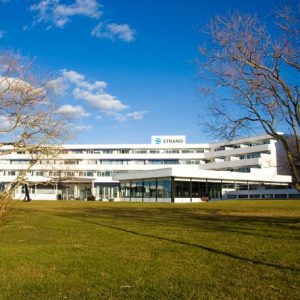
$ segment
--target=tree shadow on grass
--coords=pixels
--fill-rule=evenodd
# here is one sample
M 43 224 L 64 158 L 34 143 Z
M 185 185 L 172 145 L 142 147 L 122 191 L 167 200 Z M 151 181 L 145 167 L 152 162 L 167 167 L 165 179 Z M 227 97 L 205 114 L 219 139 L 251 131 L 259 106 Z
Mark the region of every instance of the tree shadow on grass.
M 23 209 L 21 208 L 14 209 L 25 212 L 31 211 L 32 212 L 46 213 L 51 215 L 65 218 L 110 229 L 147 238 L 168 242 L 204 250 L 209 252 L 252 264 L 266 266 L 284 270 L 300 272 L 300 269 L 293 267 L 267 262 L 260 260 L 246 257 L 204 245 L 183 241 L 175 239 L 128 229 L 114 225 L 110 225 L 92 220 L 89 220 L 82 217 L 100 217 L 99 208 L 97 214 L 94 208 L 84 208 L 76 209 L 66 212 L 61 210 L 53 211 L 53 209 L 49 210 L 42 210 L 30 208 Z M 250 222 L 254 224 L 267 224 L 263 220 L 268 219 L 268 225 L 277 226 L 284 226 L 284 229 L 288 229 L 291 224 L 299 222 L 299 220 L 294 218 L 272 218 L 252 217 L 220 216 L 215 216 L 197 215 L 197 219 L 201 219 L 202 222 L 214 221 L 221 222 L 246 222 Z M 156 226 L 159 226 L 157 219 L 153 213 L 148 214 L 143 210 L 138 212 L 127 209 L 106 209 L 101 211 L 101 215 L 103 215 L 103 220 L 107 220 L 108 214 L 112 219 L 119 218 L 123 220 L 123 221 L 129 218 L 140 221 L 154 217 Z M 184 214 L 175 215 L 173 210 L 167 216 L 164 208 L 163 214 L 167 220 L 178 220 L 184 218 Z M 224 230 L 236 233 L 238 228 L 229 229 L 224 226 L 216 226 L 215 230 Z M 192 217 L 189 212 L 185 217 Z M 162 223 L 165 225 L 170 223 Z M 211 224 L 207 226 L 213 226 Z
M 100 218 L 106 221 L 122 221 L 139 223 L 144 226 L 165 226 L 178 229 L 179 225 L 183 230 L 190 229 L 195 229 L 202 232 L 222 232 L 259 237 L 277 239 L 290 241 L 291 240 L 300 240 L 300 236 L 295 234 L 299 229 L 300 219 L 293 217 L 275 217 L 230 215 L 214 213 L 196 213 L 189 209 L 166 208 L 160 209 L 153 209 L 109 208 L 90 208 L 68 209 L 68 214 L 78 217 L 86 216 L 99 219 Z M 283 233 L 288 232 L 289 236 L 284 236 Z M 60 213 L 67 213 L 60 210 L 56 210 Z
M 122 227 L 113 226 L 88 220 L 67 216 L 63 216 L 69 218 L 86 223 L 87 223 L 104 227 L 111 229 L 120 231 L 144 237 L 151 238 L 158 240 L 170 242 L 186 246 L 198 248 L 215 254 L 222 255 L 235 259 L 253 264 L 267 266 L 282 269 L 300 272 L 300 269 L 290 267 L 277 264 L 270 263 L 244 257 L 231 253 L 202 245 L 197 244 L 178 240 L 159 236 L 148 234 L 143 233 L 132 230 L 121 228 Z

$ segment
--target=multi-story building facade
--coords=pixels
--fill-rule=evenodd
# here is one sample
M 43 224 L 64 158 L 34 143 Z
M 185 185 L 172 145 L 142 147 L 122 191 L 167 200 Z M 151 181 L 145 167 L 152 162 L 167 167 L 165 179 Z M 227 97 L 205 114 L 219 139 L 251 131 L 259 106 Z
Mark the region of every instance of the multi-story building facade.
M 8 188 L 18 175 L 25 176 L 29 186 L 30 194 L 32 199 L 50 200 L 61 199 L 90 199 L 103 200 L 124 199 L 122 192 L 119 187 L 119 180 L 126 181 L 126 177 L 146 171 L 149 179 L 158 170 L 174 168 L 178 175 L 181 171 L 185 176 L 196 177 L 213 181 L 218 179 L 223 181 L 218 197 L 226 198 L 236 190 L 236 181 L 240 178 L 244 178 L 242 183 L 255 181 L 257 186 L 267 185 L 278 186 L 289 188 L 291 183 L 291 177 L 278 174 L 277 150 L 276 141 L 266 135 L 226 142 L 194 144 L 187 144 L 184 136 L 153 136 L 150 144 L 73 145 L 61 145 L 59 154 L 51 157 L 40 157 L 33 162 L 32 153 L 16 152 L 7 147 L 0 148 L 0 180 L 2 188 Z M 24 199 L 24 186 L 20 185 L 15 191 L 14 198 L 19 199 Z M 203 194 L 196 197 L 200 200 Z

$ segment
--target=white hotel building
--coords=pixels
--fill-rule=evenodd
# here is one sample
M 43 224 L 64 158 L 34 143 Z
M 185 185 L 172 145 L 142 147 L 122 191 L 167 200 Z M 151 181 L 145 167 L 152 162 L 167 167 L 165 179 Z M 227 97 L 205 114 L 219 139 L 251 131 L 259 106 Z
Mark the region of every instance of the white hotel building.
M 152 136 L 151 144 L 69 145 L 62 145 L 60 154 L 52 158 L 38 159 L 33 166 L 28 169 L 32 157 L 30 153 L 13 151 L 8 148 L 1 148 L 0 163 L 0 189 L 8 188 L 18 175 L 26 173 L 26 180 L 29 186 L 31 199 L 44 200 L 108 200 L 160 202 L 198 202 L 209 199 L 260 198 L 300 198 L 300 194 L 290 187 L 292 182 L 291 176 L 280 174 L 278 158 L 278 143 L 267 135 L 263 135 L 226 142 L 195 144 L 187 144 L 184 136 Z M 19 186 L 14 193 L 15 199 L 24 199 L 24 186 Z

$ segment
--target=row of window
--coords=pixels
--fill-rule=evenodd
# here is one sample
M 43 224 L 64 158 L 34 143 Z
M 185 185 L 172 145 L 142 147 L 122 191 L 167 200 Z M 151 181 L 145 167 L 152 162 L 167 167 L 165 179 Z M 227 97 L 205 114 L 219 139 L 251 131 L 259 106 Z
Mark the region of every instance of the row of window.
M 212 158 L 204 161 L 206 162 L 204 163 L 208 163 L 223 162 L 241 160 L 256 158 L 260 158 L 261 156 L 261 154 L 270 154 L 270 151 L 262 151 L 264 152 L 260 152 L 245 154 L 237 156 L 229 156 L 223 157 L 225 156 Z
M 69 154 L 161 154 L 165 153 L 170 154 L 175 153 L 201 153 L 210 152 L 212 149 L 206 148 L 200 148 L 178 149 L 131 149 L 126 149 L 66 149 L 60 150 L 60 153 Z M 238 148 L 256 146 L 266 144 L 270 144 L 270 140 L 264 140 L 260 141 L 251 143 L 244 143 L 240 144 L 228 145 L 221 146 L 212 150 L 214 151 L 220 151 L 233 149 Z M 21 154 L 37 154 L 41 151 L 37 150 L 35 151 L 17 151 L 14 153 Z M 12 153 L 12 150 L 0 150 L 0 154 L 8 154 Z
M 15 176 L 27 173 L 28 175 L 35 176 L 57 177 L 70 177 L 77 176 L 82 177 L 80 176 L 87 177 L 110 177 L 113 175 L 113 171 L 105 171 L 107 170 L 101 171 L 33 171 L 25 172 L 27 171 L 9 170 L 0 170 L 0 175 L 7 176 Z M 117 172 L 119 171 L 114 171 Z
M 56 176 L 63 177 L 84 176 L 91 177 L 107 177 L 112 176 L 113 172 L 122 172 L 122 170 L 108 171 L 109 170 L 99 171 L 92 170 L 88 171 L 69 170 L 67 171 L 31 171 L 27 172 L 29 175 L 34 176 L 45 176 L 54 177 L 52 176 L 58 177 Z M 5 176 L 15 176 L 20 175 L 27 171 L 21 170 L 0 170 L 0 175 Z M 252 167 L 234 168 L 236 169 L 230 168 L 225 169 L 225 171 L 238 172 L 250 173 L 251 169 L 251 168 L 258 167 L 260 166 L 250 166 Z M 163 161 L 158 161 L 155 163 L 153 161 L 153 164 L 158 164 L 158 165 L 165 164 L 163 165 L 174 164 L 178 164 L 178 162 L 170 161 L 165 162 Z M 186 164 L 199 164 L 199 162 L 197 161 L 193 161 L 188 163 Z
M 203 153 L 209 151 L 208 149 L 200 148 L 196 148 L 194 149 L 77 149 L 63 150 L 62 153 L 69 154 L 170 154 L 189 153 Z
M 48 165 L 77 165 L 81 164 L 96 165 L 135 165 L 156 164 L 165 164 L 169 165 L 178 164 L 199 164 L 204 162 L 200 160 L 189 160 L 167 159 L 161 159 L 159 160 L 40 160 L 33 164 Z M 31 162 L 28 160 L 9 160 L 5 161 L 0 159 L 0 163 L 6 163 L 15 165 L 24 164 L 28 164 Z
M 224 145 L 214 149 L 215 152 L 221 151 L 234 149 L 239 148 L 247 147 L 258 146 L 266 144 L 270 144 L 270 140 L 264 140 L 262 141 L 250 143 L 246 143 L 230 145 Z
M 291 186 L 287 184 L 277 185 L 259 183 L 255 184 L 251 183 L 246 184 L 244 183 L 223 183 L 222 186 L 223 189 L 242 190 L 271 190 L 286 189 L 291 188 Z
M 164 159 L 130 160 L 115 160 L 117 159 L 109 160 L 41 160 L 33 163 L 35 164 L 46 165 L 77 165 L 81 164 L 100 165 L 120 165 L 153 164 L 197 164 L 212 163 L 217 162 L 218 158 L 216 159 L 207 160 L 181 159 Z M 0 160 L 0 164 L 11 164 L 15 165 L 24 164 L 29 164 L 31 160 Z M 249 155 L 241 156 L 241 159 L 248 159 L 258 157 L 260 157 L 260 154 L 251 154 Z M 229 161 L 231 158 L 225 158 L 224 161 Z
M 69 149 L 61 150 L 60 153 L 63 154 L 169 154 L 190 153 L 200 153 L 209 152 L 209 149 L 200 148 L 196 148 L 194 149 Z M 0 154 L 8 154 L 13 152 L 10 150 L 1 150 Z M 22 151 L 18 151 L 15 153 L 20 154 L 33 154 L 28 152 Z
M 300 194 L 294 194 L 277 193 L 273 194 L 253 194 L 249 195 L 245 194 L 241 194 L 237 195 L 238 194 L 233 194 L 227 195 L 227 199 L 267 199 L 300 199 Z
M 134 181 L 120 184 L 121 194 L 121 198 L 171 198 L 171 179 L 159 180 L 154 180 Z M 174 198 L 199 198 L 204 197 L 217 198 L 221 198 L 221 183 L 198 182 L 184 181 L 174 181 Z
M 123 183 L 120 185 L 121 191 L 121 197 L 124 198 L 171 198 L 171 181 L 169 180 L 153 180 L 149 181 L 142 181 Z

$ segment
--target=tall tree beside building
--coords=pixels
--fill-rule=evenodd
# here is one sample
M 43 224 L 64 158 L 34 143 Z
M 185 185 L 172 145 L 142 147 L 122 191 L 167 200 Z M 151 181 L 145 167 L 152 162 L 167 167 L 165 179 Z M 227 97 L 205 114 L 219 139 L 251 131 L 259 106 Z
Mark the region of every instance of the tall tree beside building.
M 258 17 L 236 11 L 227 15 L 214 17 L 205 29 L 205 33 L 208 37 L 206 44 L 199 47 L 200 56 L 198 60 L 200 83 L 199 89 L 201 97 L 210 113 L 209 118 L 201 122 L 218 135 L 230 139 L 240 135 L 250 134 L 255 129 L 262 130 L 280 142 L 284 149 L 290 171 L 294 179 L 295 187 L 300 191 L 300 141 L 299 137 L 300 115 L 299 103 L 300 99 L 300 50 L 299 46 L 300 18 L 300 4 L 296 3 L 293 7 L 285 7 L 275 10 L 268 28 Z
M 56 113 L 55 105 L 51 102 L 47 88 L 47 83 L 41 81 L 38 77 L 33 75 L 31 62 L 26 58 L 12 51 L 1 51 L 0 56 L 0 155 L 8 155 L 13 151 L 20 152 L 30 156 L 30 162 L 23 171 L 18 174 L 15 179 L 8 188 L 0 192 L 0 202 L 1 214 L 10 200 L 13 192 L 18 186 L 27 184 L 27 174 L 31 167 L 42 157 L 52 155 L 58 151 L 58 142 L 65 138 L 66 134 L 66 119 L 62 116 Z

